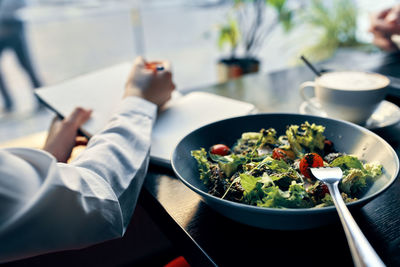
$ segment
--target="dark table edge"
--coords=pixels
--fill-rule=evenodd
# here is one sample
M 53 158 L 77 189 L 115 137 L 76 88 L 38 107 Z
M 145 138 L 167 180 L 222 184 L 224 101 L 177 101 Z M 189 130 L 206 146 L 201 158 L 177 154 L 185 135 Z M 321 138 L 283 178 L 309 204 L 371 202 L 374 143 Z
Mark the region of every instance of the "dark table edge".
M 150 217 L 166 236 L 177 249 L 178 251 L 182 253 L 185 258 L 191 266 L 218 266 L 197 243 L 194 239 L 191 238 L 184 228 L 180 227 L 153 195 L 144 186 L 138 200 L 141 206 L 143 206 L 148 213 Z

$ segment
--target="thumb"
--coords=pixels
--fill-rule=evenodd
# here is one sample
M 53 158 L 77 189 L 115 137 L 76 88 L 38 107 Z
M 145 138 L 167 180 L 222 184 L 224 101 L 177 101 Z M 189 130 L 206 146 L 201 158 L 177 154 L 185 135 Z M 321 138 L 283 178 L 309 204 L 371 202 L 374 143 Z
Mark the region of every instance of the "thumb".
M 170 72 L 172 71 L 171 68 L 172 68 L 171 66 L 171 62 L 169 61 L 162 61 L 162 66 L 163 64 L 164 69 Z
M 386 34 L 384 35 L 389 35 L 396 34 L 400 33 L 400 24 L 394 23 L 388 23 L 385 21 L 380 21 L 376 23 L 372 29 L 372 32 L 376 31 L 382 33 Z
M 375 14 L 378 20 L 379 19 L 385 19 L 387 15 L 391 12 L 392 9 L 391 8 L 387 8 L 387 9 L 381 11 L 377 13 L 375 13 Z
M 141 66 L 145 66 L 146 62 L 142 56 L 138 56 L 134 61 L 134 65 Z
M 77 108 L 73 109 L 75 110 L 64 120 L 68 123 L 71 123 L 76 129 L 80 128 L 90 117 L 92 112 L 92 110 L 86 109 L 79 107 Z
M 400 6 L 396 6 L 392 8 L 392 9 L 388 14 L 385 19 L 387 22 L 392 23 L 399 23 L 400 17 Z

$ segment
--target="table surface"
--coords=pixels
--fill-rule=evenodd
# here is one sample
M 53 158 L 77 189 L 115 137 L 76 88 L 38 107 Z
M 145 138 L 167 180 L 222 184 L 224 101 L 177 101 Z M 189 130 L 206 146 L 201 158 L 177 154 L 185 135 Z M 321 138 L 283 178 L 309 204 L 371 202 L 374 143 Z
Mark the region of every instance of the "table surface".
M 339 220 L 331 225 L 311 230 L 289 231 L 266 230 L 239 224 L 215 212 L 201 200 L 197 194 L 193 192 L 177 179 L 171 170 L 159 166 L 151 165 L 140 200 L 141 204 L 149 213 L 171 241 L 179 248 L 192 266 L 240 266 L 269 265 L 278 262 L 285 266 L 306 264 L 310 266 L 332 265 L 351 266 L 352 261 L 346 239 Z M 299 85 L 303 82 L 314 78 L 313 74 L 303 66 L 267 74 L 255 74 L 227 83 L 198 89 L 252 103 L 262 112 L 286 112 L 297 113 L 302 101 L 298 92 Z M 352 213 L 367 238 L 388 266 L 400 266 L 400 181 L 399 179 L 384 193 L 360 209 Z M 396 126 L 377 132 L 386 139 L 399 155 L 400 127 Z

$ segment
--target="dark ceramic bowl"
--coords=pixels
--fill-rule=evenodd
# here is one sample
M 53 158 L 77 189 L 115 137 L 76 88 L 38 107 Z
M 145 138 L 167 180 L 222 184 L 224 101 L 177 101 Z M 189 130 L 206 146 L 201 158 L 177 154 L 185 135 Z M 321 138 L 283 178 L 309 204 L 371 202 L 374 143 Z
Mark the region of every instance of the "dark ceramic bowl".
M 257 207 L 221 199 L 210 195 L 200 179 L 196 160 L 192 157 L 190 152 L 203 147 L 207 149 L 214 144 L 221 143 L 232 146 L 243 132 L 258 131 L 262 128 L 267 129 L 271 127 L 276 129 L 278 135 L 284 134 L 287 125 L 300 124 L 306 121 L 325 126 L 325 137 L 333 141 L 337 151 L 358 156 L 362 160 L 368 162 L 380 162 L 383 166 L 383 174 L 372 186 L 361 199 L 347 205 L 350 209 L 362 206 L 386 190 L 396 179 L 399 169 L 399 160 L 394 150 L 385 140 L 365 128 L 343 121 L 307 115 L 293 114 L 257 114 L 227 119 L 206 125 L 192 132 L 182 139 L 175 149 L 172 158 L 172 167 L 178 178 L 192 190 L 199 194 L 203 201 L 216 211 L 236 221 L 253 226 L 268 229 L 294 230 L 312 228 L 335 222 L 338 218 L 334 207 L 302 209 L 278 209 Z

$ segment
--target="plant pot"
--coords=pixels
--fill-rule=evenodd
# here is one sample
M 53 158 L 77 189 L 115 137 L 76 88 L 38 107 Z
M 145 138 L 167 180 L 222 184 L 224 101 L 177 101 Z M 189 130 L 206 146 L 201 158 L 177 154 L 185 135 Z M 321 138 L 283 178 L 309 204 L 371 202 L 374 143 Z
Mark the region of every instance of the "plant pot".
M 225 82 L 231 79 L 235 79 L 245 74 L 258 72 L 260 66 L 260 62 L 258 59 L 250 58 L 232 58 L 228 59 L 222 59 L 218 61 L 217 69 L 218 73 L 218 82 Z

